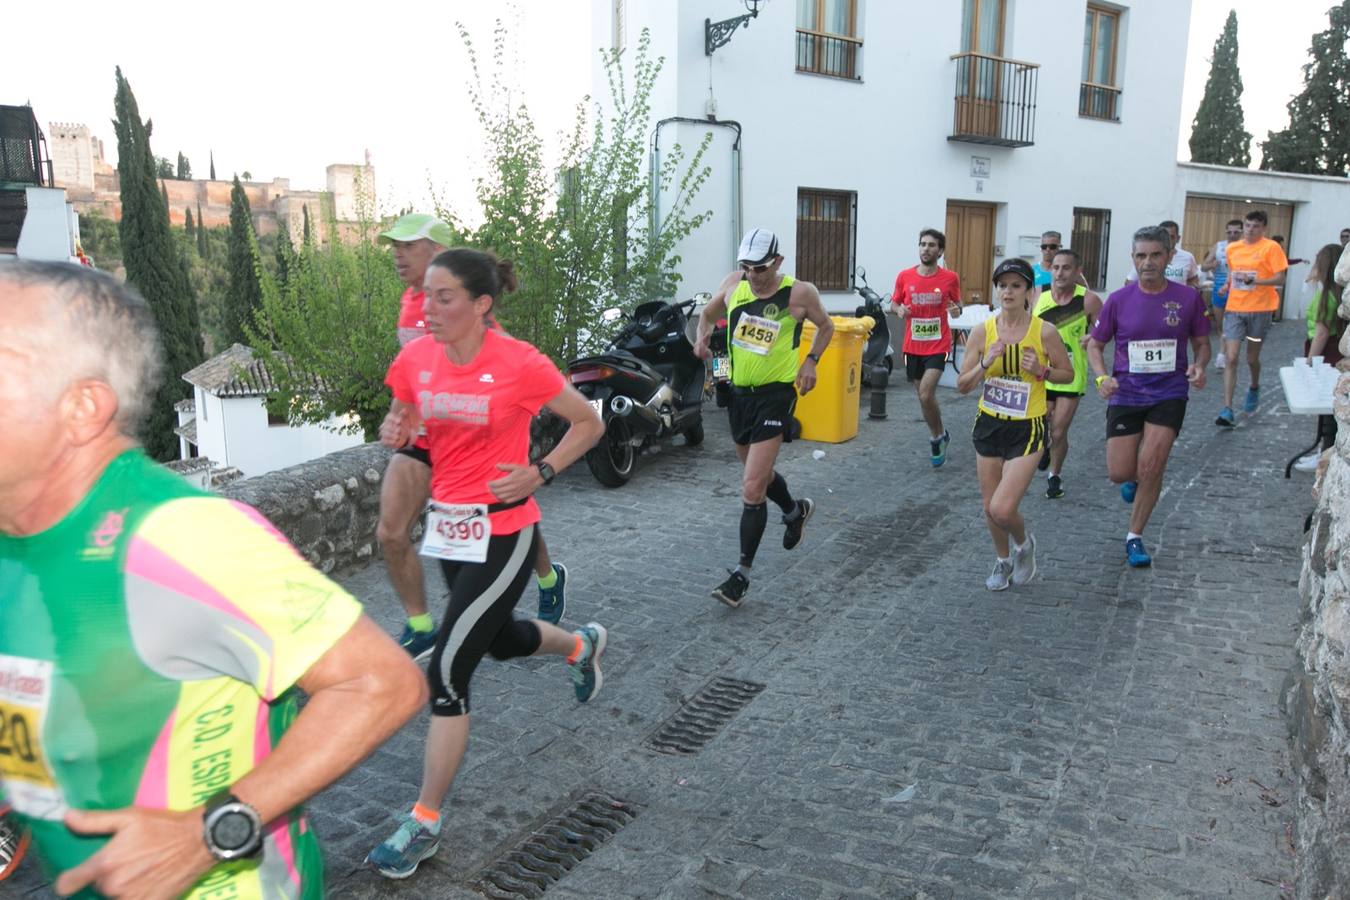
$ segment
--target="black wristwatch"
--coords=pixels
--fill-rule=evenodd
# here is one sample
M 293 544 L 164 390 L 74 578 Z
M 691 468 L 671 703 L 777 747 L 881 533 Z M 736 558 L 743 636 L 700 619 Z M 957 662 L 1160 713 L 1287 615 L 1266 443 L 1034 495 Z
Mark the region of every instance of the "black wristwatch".
M 227 791 L 221 791 L 205 803 L 203 818 L 203 837 L 208 850 L 216 860 L 225 861 L 252 857 L 258 854 L 262 847 L 263 824 L 257 811 Z
M 546 462 L 540 461 L 536 466 L 545 485 L 549 485 L 555 479 L 556 472 L 552 466 Z
M 811 359 L 814 363 L 818 364 L 820 360 L 819 355 L 814 352 L 809 352 L 806 356 L 806 358 Z

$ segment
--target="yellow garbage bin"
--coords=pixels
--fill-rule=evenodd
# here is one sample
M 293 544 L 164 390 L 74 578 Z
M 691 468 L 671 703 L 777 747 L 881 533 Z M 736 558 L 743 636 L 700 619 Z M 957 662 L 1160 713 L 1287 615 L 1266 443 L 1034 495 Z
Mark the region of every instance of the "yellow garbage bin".
M 834 443 L 847 441 L 857 436 L 860 405 L 861 365 L 863 350 L 873 327 L 872 317 L 859 318 L 832 316 L 834 335 L 817 366 L 817 383 L 811 392 L 798 398 L 795 415 L 802 425 L 801 439 Z M 803 325 L 799 349 L 799 360 L 804 360 L 813 342 L 817 328 L 807 320 Z

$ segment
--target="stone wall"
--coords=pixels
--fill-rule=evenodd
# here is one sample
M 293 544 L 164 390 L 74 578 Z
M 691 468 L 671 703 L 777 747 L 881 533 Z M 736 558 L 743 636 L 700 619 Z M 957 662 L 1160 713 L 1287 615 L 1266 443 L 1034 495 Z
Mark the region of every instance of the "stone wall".
M 1296 836 L 1296 897 L 1308 900 L 1346 896 L 1350 889 L 1350 376 L 1342 376 L 1335 390 L 1335 411 L 1339 433 L 1319 480 L 1318 500 L 1305 548 L 1300 587 L 1303 609 L 1302 626 L 1296 649 L 1296 662 L 1281 701 L 1290 725 L 1293 761 L 1299 781 Z
M 298 465 L 234 482 L 219 491 L 220 495 L 250 504 L 272 522 L 312 564 L 325 573 L 366 562 L 380 553 L 375 537 L 382 480 L 391 451 L 377 444 L 367 444 L 336 452 Z

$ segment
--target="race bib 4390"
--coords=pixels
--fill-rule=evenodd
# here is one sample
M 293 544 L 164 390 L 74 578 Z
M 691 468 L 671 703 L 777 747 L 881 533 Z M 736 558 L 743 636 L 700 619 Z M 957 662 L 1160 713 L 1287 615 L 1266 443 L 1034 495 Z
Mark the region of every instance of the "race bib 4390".
M 472 504 L 450 505 L 433 503 L 428 510 L 423 542 L 420 554 L 449 561 L 481 563 L 486 560 L 491 531 L 488 507 L 484 504 Z
M 0 777 L 3 781 L 5 794 L 15 810 L 31 818 L 59 821 L 66 811 L 66 803 L 42 748 L 43 729 L 51 703 L 53 668 L 52 662 L 0 654 Z

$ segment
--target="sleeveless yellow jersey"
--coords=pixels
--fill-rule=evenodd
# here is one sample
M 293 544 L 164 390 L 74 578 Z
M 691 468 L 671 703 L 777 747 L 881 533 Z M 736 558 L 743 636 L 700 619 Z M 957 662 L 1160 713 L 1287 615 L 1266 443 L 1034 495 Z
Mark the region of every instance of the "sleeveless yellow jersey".
M 776 383 L 790 383 L 795 380 L 799 363 L 797 351 L 803 324 L 794 319 L 789 311 L 789 298 L 795 279 L 791 276 L 783 276 L 779 288 L 772 297 L 764 299 L 754 297 L 748 280 L 743 278 L 727 298 L 728 320 L 728 344 L 731 367 L 731 382 L 735 387 L 756 387 Z
M 1033 349 L 1041 366 L 1047 365 L 1047 358 L 1042 342 L 1043 320 L 1032 315 L 1025 336 L 1019 343 L 1007 345 L 985 372 L 979 407 L 980 411 L 996 418 L 1015 421 L 1043 417 L 1046 412 L 1046 390 L 1044 381 L 1022 370 L 1021 358 L 1024 347 Z M 981 359 L 987 358 L 990 348 L 998 339 L 999 315 L 986 320 L 985 339 Z

